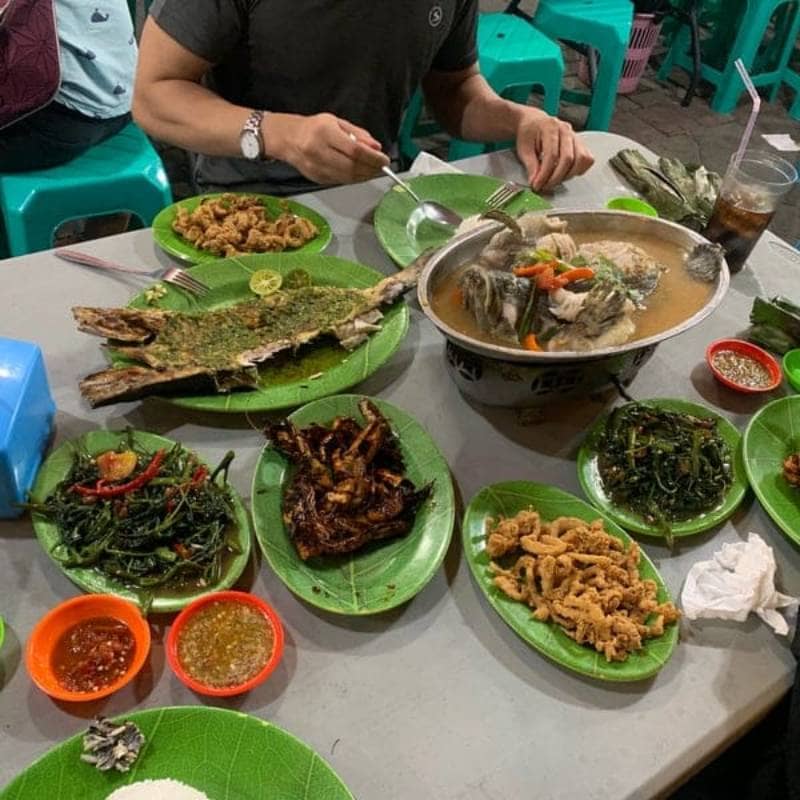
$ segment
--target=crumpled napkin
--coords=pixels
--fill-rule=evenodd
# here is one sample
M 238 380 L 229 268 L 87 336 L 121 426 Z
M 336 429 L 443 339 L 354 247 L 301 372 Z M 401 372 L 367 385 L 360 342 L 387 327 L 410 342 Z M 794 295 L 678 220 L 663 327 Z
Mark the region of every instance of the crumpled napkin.
M 442 160 L 432 154 L 425 151 L 421 151 L 414 160 L 410 167 L 409 172 L 412 175 L 445 174 L 445 173 L 458 174 L 463 172 L 456 168 L 449 163 Z
M 754 612 L 779 635 L 788 635 L 789 621 L 776 609 L 787 608 L 790 617 L 796 612 L 799 600 L 778 592 L 775 587 L 776 562 L 773 551 L 759 535 L 750 532 L 747 542 L 725 543 L 711 560 L 698 562 L 692 566 L 687 576 L 681 596 L 682 610 L 689 619 L 706 618 L 732 619 L 740 622 L 745 620 L 749 613 Z

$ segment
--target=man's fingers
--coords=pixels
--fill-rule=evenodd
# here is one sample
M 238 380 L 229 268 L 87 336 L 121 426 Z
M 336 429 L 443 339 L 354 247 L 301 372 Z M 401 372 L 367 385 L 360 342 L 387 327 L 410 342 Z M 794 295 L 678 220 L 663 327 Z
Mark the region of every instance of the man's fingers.
M 574 165 L 575 155 L 574 141 L 572 135 L 572 131 L 566 125 L 560 129 L 558 159 L 555 167 L 548 181 L 547 188 L 552 188 L 558 185 L 570 174 Z
M 366 130 L 344 119 L 338 119 L 340 127 L 348 134 L 352 134 L 360 142 L 370 147 L 375 150 L 381 150 L 381 144 Z
M 389 158 L 382 152 L 364 143 L 351 131 L 346 132 L 340 125 L 338 133 L 332 137 L 330 143 L 332 147 L 352 160 L 371 170 L 374 175 L 380 171 L 382 167 L 390 163 Z
M 586 146 L 582 143 L 580 139 L 575 137 L 575 158 L 570 177 L 576 175 L 584 174 L 594 163 L 594 159 L 591 153 Z
M 548 126 L 541 138 L 541 145 L 539 150 L 540 168 L 537 173 L 534 180 L 533 187 L 538 190 L 547 187 L 550 183 L 551 177 L 557 165 L 559 156 L 559 135 L 557 127 L 553 126 Z
M 528 182 L 532 187 L 540 167 L 540 161 L 537 155 L 535 142 L 530 141 L 521 143 L 517 147 L 518 155 L 528 175 Z

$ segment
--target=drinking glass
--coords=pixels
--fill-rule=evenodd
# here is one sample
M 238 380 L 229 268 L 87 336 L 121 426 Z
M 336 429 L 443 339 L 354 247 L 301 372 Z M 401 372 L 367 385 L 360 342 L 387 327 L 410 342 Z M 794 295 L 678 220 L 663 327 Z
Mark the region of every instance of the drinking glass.
M 747 149 L 738 164 L 732 158 L 724 179 L 713 213 L 703 234 L 711 241 L 720 244 L 726 252 L 726 258 L 731 274 L 741 270 L 756 243 L 769 224 L 782 197 L 788 193 L 798 178 L 798 173 L 791 163 L 767 151 Z

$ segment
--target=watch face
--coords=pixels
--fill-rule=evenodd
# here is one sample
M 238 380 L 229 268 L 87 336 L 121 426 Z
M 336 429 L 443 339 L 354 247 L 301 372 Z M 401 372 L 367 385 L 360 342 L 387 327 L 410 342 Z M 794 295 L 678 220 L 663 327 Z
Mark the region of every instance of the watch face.
M 260 143 L 257 135 L 251 131 L 246 131 L 242 133 L 241 140 L 241 149 L 245 158 L 252 160 L 258 159 L 260 155 Z

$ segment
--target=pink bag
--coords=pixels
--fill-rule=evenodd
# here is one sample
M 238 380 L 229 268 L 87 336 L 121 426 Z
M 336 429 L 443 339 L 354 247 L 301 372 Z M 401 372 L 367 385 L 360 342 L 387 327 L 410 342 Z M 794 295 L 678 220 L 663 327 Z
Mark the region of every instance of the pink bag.
M 59 49 L 53 0 L 0 0 L 0 130 L 47 105 L 57 93 L 60 83 Z

